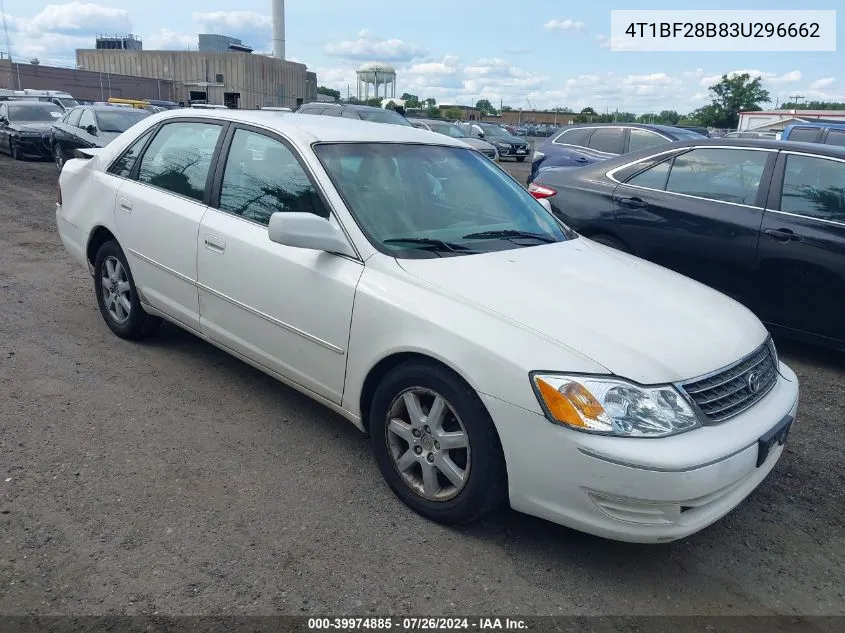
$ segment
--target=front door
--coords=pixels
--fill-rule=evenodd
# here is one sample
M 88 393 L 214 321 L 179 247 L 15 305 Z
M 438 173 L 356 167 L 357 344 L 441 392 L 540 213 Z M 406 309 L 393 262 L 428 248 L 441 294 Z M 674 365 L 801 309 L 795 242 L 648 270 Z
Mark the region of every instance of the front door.
M 233 130 L 228 154 L 216 178 L 212 206 L 201 222 L 197 255 L 202 333 L 334 403 L 341 403 L 355 288 L 363 271 L 363 263 L 349 258 L 320 251 L 286 246 L 270 241 L 268 233 L 269 217 L 276 212 L 310 212 L 334 220 L 291 146 L 269 133 L 240 125 Z
M 614 214 L 617 222 L 625 226 L 620 231 L 639 256 L 704 283 L 751 307 L 750 297 L 757 245 L 766 191 L 759 187 L 766 177 L 767 162 L 775 160 L 776 152 L 726 148 L 696 148 L 659 163 L 632 177 L 616 188 L 613 197 Z
M 783 152 L 778 162 L 769 207 L 764 216 L 758 252 L 760 317 L 768 322 L 797 331 L 845 341 L 845 222 L 845 160 L 787 152 Z
M 121 243 L 131 268 L 137 288 L 147 303 L 194 329 L 199 329 L 199 309 L 197 289 L 197 236 L 201 219 L 205 213 L 207 184 L 216 149 L 222 136 L 223 124 L 201 121 L 179 121 L 161 126 L 119 190 L 116 199 L 115 217 Z M 121 159 L 114 166 L 120 170 Z M 139 139 L 142 146 L 146 138 Z

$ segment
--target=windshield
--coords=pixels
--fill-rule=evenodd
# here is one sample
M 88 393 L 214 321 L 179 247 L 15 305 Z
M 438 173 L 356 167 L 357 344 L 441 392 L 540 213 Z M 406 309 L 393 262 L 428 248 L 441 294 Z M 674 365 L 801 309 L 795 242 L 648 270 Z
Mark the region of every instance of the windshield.
M 389 110 L 375 110 L 358 110 L 357 112 L 361 119 L 372 122 L 396 124 L 401 125 L 412 126 L 405 118 L 394 112 Z
M 362 230 L 377 249 L 394 257 L 423 258 L 464 255 L 535 246 L 569 239 L 575 235 L 564 227 L 520 185 L 490 161 L 469 148 L 393 143 L 316 144 L 315 152 Z
M 64 108 L 69 109 L 80 105 L 77 100 L 70 98 L 58 98 L 56 99 Z
M 498 125 L 488 124 L 478 124 L 484 132 L 485 134 L 495 136 L 511 136 L 511 134 L 504 128 Z
M 148 111 L 136 109 L 116 109 L 102 110 L 97 112 L 96 115 L 100 131 L 107 132 L 121 133 L 125 131 L 134 124 L 150 115 Z
M 63 113 L 56 105 L 50 104 L 40 104 L 30 103 L 28 104 L 10 104 L 8 108 L 10 121 L 29 122 L 50 122 L 60 119 Z
M 447 123 L 428 123 L 432 131 L 449 136 L 453 138 L 466 138 L 469 136 L 455 125 Z

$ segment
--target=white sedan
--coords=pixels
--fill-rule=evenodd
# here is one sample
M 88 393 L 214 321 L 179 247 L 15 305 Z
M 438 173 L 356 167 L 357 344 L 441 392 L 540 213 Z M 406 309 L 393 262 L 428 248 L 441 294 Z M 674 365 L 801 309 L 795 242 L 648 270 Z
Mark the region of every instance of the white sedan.
M 334 409 L 370 436 L 380 471 L 396 495 L 423 516 L 446 524 L 474 520 L 507 501 L 514 509 L 611 539 L 657 543 L 685 537 L 723 517 L 765 479 L 780 457 L 796 412 L 799 388 L 795 374 L 780 361 L 767 330 L 747 309 L 716 291 L 660 267 L 593 242 L 572 232 L 500 168 L 456 139 L 418 129 L 334 118 L 229 110 L 176 110 L 150 116 L 107 146 L 67 162 L 60 176 L 56 220 L 66 250 L 92 273 L 97 302 L 107 326 L 118 336 L 136 340 L 154 333 L 165 318 Z

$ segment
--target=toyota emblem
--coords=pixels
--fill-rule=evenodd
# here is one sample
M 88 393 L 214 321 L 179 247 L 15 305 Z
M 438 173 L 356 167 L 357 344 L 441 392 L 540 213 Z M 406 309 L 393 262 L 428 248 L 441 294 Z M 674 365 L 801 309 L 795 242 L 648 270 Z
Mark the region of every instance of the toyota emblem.
M 752 394 L 756 394 L 760 389 L 760 377 L 757 372 L 751 371 L 746 378 L 746 383 L 749 390 Z

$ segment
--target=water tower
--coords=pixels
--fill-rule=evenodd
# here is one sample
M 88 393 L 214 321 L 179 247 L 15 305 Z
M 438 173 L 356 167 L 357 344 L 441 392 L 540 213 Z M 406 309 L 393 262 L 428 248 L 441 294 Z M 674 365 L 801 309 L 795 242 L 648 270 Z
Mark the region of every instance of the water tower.
M 376 62 L 373 62 L 362 65 L 356 72 L 357 78 L 357 99 L 360 101 L 365 101 L 372 97 L 377 98 L 381 96 L 383 98 L 395 97 L 396 77 L 396 73 L 395 68 L 389 65 Z M 373 90 L 373 95 L 369 94 L 371 86 Z M 384 87 L 382 89 L 380 95 L 380 86 Z

